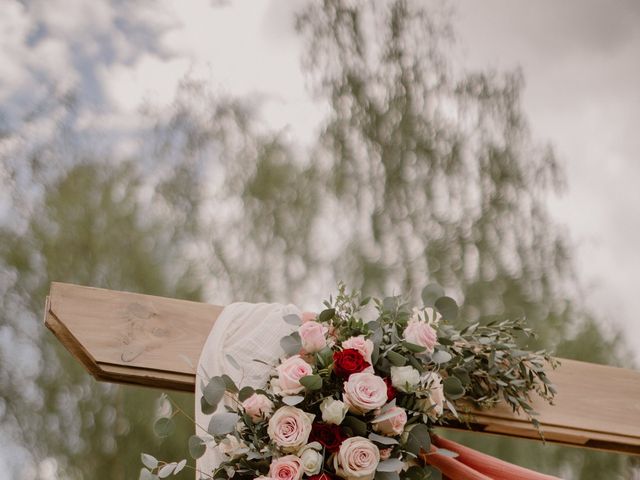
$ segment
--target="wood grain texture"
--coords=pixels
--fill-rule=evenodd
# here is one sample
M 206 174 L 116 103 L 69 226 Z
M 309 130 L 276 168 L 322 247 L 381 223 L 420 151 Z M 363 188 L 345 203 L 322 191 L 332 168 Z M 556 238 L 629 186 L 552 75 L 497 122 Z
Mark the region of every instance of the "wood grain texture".
M 70 352 L 99 380 L 147 386 L 171 390 L 194 391 L 195 367 L 210 329 L 224 307 L 181 300 L 58 283 L 53 283 L 45 307 L 45 323 Z M 547 440 L 552 442 L 640 455 L 640 372 L 564 359 L 560 359 L 562 366 L 548 373 L 559 392 L 554 406 L 534 400 Z M 527 419 L 513 414 L 507 406 L 500 406 L 491 410 L 471 411 L 473 431 L 535 439 L 541 438 Z

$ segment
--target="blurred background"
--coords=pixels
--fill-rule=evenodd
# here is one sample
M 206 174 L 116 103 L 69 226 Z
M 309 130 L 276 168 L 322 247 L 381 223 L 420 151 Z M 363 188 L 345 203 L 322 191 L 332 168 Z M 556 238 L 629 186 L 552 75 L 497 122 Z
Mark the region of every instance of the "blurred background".
M 154 0 L 3 0 L 0 5 L 0 479 L 137 479 L 141 450 L 167 460 L 183 458 L 192 425 L 185 420 L 173 437 L 160 441 L 151 432 L 159 391 L 95 383 L 41 324 L 45 295 L 52 280 L 223 304 L 236 300 L 294 302 L 307 309 L 318 309 L 340 280 L 375 295 L 404 292 L 416 299 L 425 283 L 436 280 L 464 305 L 465 318 L 525 314 L 540 334 L 537 344 L 566 357 L 633 368 L 640 357 L 639 298 L 636 277 L 640 269 L 640 188 L 640 136 L 635 132 L 640 121 L 640 3 L 623 0 L 612 6 L 603 1 L 416 1 Z M 505 459 L 568 479 L 627 479 L 639 474 L 626 456 L 466 434 L 462 441 Z M 171 395 L 188 410 L 193 410 L 191 395 Z

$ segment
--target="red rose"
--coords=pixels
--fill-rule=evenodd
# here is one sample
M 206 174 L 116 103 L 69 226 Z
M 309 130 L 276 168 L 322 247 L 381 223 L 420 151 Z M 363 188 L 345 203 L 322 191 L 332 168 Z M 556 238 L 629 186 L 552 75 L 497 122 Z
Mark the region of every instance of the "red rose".
M 309 438 L 310 442 L 317 441 L 326 448 L 329 452 L 337 452 L 339 449 L 341 444 L 346 438 L 342 430 L 338 425 L 319 423 L 313 423 L 311 433 Z
M 393 400 L 396 396 L 396 391 L 394 387 L 392 385 L 391 378 L 387 377 L 383 379 L 385 383 L 387 386 L 387 401 L 389 401 Z
M 361 372 L 371 366 L 357 349 L 345 349 L 344 350 L 333 353 L 334 369 L 335 374 L 340 377 L 347 378 L 352 374 Z

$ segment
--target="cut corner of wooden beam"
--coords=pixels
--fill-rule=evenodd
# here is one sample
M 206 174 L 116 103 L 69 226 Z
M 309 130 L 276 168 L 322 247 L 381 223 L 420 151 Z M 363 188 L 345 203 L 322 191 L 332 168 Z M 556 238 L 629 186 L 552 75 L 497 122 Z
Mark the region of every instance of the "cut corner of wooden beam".
M 47 301 L 44 321 L 45 325 L 72 355 L 81 362 L 92 376 L 99 378 L 101 371 L 96 361 L 91 355 L 81 344 L 67 327 L 60 320 L 50 308 L 50 297 L 47 297 Z

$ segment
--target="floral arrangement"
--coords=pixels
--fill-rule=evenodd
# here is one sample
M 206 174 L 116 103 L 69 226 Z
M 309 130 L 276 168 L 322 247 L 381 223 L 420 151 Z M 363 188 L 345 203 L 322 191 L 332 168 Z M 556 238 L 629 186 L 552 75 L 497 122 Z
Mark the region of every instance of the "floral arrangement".
M 222 401 L 226 411 L 212 415 L 206 436 L 193 436 L 189 441 L 190 453 L 195 459 L 204 454 L 207 444 L 215 444 L 224 460 L 214 472 L 199 472 L 200 478 L 280 480 L 332 480 L 338 477 L 347 480 L 384 480 L 440 478 L 440 473 L 423 461 L 434 449 L 430 442 L 430 433 L 434 427 L 452 422 L 463 423 L 470 419 L 467 414 L 470 407 L 490 407 L 503 400 L 515 411 L 524 412 L 539 429 L 530 401 L 532 391 L 551 403 L 555 392 L 545 373 L 545 363 L 555 368 L 555 362 L 545 351 L 527 352 L 517 347 L 516 336 L 533 336 L 522 320 L 503 320 L 484 324 L 477 322 L 458 328 L 458 305 L 437 286 L 431 285 L 423 290 L 424 307 L 411 309 L 400 297 L 364 299 L 340 285 L 338 295 L 324 304 L 327 308 L 318 315 L 289 315 L 282 320 L 295 326 L 295 332 L 281 340 L 284 355 L 273 367 L 271 379 L 263 388 L 237 387 L 228 375 L 210 378 L 203 387 L 202 408 L 205 413 L 214 413 Z M 164 478 L 185 464 L 159 462 L 149 455 L 143 454 L 144 467 L 140 478 Z

